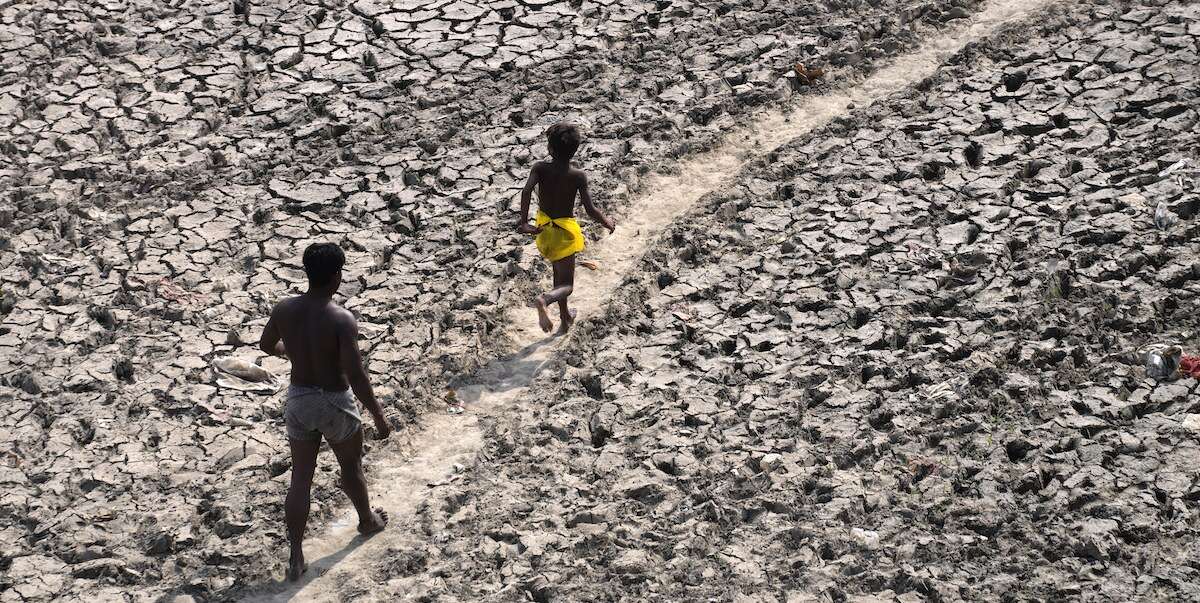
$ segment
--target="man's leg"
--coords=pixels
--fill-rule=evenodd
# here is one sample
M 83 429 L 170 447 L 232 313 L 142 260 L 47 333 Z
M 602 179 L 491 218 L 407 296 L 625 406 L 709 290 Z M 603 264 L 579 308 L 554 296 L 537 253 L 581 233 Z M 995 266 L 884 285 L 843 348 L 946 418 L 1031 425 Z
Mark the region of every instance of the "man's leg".
M 575 319 L 575 312 L 568 309 L 568 299 L 573 291 L 573 287 L 575 268 L 575 254 L 553 263 L 556 291 L 562 291 L 561 298 L 557 300 L 560 313 L 560 324 L 559 333 L 564 334 L 570 329 Z
M 290 547 L 290 553 L 287 577 L 288 581 L 297 581 L 307 568 L 302 551 L 302 542 L 310 509 L 310 492 L 320 444 L 320 440 L 302 440 L 289 438 L 292 460 L 292 468 L 290 485 L 285 501 L 285 519 Z
M 359 518 L 358 532 L 365 534 L 371 534 L 381 531 L 386 523 L 386 516 L 375 512 L 370 507 L 369 498 L 361 461 L 363 431 L 360 427 L 354 434 L 345 440 L 336 444 L 330 443 L 340 466 L 342 487 L 350 499 L 356 510 Z

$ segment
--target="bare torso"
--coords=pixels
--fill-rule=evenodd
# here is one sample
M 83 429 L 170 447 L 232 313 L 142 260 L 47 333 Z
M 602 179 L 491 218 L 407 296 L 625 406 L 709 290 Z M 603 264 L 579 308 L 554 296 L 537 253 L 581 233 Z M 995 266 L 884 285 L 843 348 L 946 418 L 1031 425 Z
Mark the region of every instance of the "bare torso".
M 535 167 L 538 171 L 538 190 L 539 208 L 552 218 L 562 218 L 573 217 L 575 199 L 584 180 L 583 172 L 572 167 L 546 162 L 541 162 Z
M 348 312 L 330 299 L 302 295 L 284 300 L 275 307 L 273 319 L 278 329 L 291 363 L 291 384 L 318 387 L 328 390 L 340 391 L 348 388 L 348 382 L 343 372 L 339 356 L 339 344 L 338 325 L 347 318 Z

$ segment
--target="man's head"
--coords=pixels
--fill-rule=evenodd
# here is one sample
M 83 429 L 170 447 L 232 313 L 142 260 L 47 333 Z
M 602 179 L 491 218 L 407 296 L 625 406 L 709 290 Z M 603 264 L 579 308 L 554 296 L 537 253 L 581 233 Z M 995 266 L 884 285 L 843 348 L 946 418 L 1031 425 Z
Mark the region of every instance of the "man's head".
M 568 122 L 560 122 L 551 126 L 547 131 L 548 148 L 551 155 L 554 159 L 561 161 L 568 161 L 574 156 L 582 140 L 582 136 L 577 126 Z
M 342 269 L 345 262 L 345 256 L 343 252 L 335 243 L 316 243 L 307 247 L 303 255 L 303 264 L 311 289 L 323 289 L 330 288 L 336 291 L 341 283 Z

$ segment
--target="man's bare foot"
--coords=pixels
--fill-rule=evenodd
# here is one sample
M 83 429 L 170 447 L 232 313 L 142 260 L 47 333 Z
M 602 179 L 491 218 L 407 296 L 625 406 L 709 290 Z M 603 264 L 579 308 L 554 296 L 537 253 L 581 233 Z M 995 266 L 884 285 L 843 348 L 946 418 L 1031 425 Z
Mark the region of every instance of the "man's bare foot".
M 387 521 L 387 513 L 380 508 L 376 508 L 372 513 L 368 520 L 360 522 L 357 529 L 362 535 L 371 535 L 380 532 L 385 528 Z
M 547 313 L 545 303 L 540 295 L 535 297 L 533 302 L 538 314 L 540 327 L 544 332 L 548 333 L 553 329 L 553 325 Z
M 577 314 L 575 310 L 570 310 L 567 317 L 561 319 L 560 327 L 557 332 L 558 335 L 565 335 L 569 330 L 575 321 L 575 319 Z
M 287 573 L 287 580 L 290 582 L 295 582 L 299 580 L 303 574 L 307 571 L 308 567 L 307 562 L 306 564 L 302 553 L 293 553 L 290 558 Z

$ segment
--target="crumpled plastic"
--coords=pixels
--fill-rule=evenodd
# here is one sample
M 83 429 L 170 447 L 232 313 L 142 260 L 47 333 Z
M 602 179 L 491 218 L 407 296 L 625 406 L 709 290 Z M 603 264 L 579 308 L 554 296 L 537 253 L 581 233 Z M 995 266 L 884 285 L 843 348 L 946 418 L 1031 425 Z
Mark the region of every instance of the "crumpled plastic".
M 1185 355 L 1180 358 L 1179 365 L 1179 372 L 1193 378 L 1200 379 L 1200 355 Z

